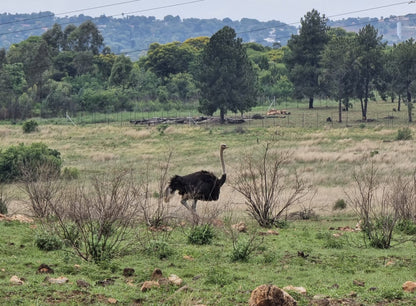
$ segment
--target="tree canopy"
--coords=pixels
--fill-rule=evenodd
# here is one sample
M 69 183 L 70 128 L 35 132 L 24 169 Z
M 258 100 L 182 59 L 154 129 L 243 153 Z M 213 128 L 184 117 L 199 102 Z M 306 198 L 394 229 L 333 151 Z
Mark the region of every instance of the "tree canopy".
M 290 72 L 289 74 L 290 80 L 294 83 L 296 94 L 300 97 L 307 97 L 309 100 L 309 108 L 313 108 L 314 97 L 320 92 L 319 82 L 321 53 L 329 39 L 327 21 L 324 14 L 321 18 L 319 11 L 313 10 L 305 15 L 301 20 L 301 26 L 298 34 L 291 37 L 288 42 L 288 48 L 290 49 L 285 58 L 285 62 Z
M 200 72 L 198 75 L 199 86 L 201 94 L 199 110 L 203 113 L 211 116 L 215 111 L 219 110 L 221 122 L 224 122 L 224 117 L 228 110 L 235 112 L 243 112 L 250 109 L 256 102 L 256 75 L 251 62 L 248 58 L 246 51 L 240 38 L 236 38 L 235 30 L 227 26 L 213 35 L 203 51 L 200 62 Z

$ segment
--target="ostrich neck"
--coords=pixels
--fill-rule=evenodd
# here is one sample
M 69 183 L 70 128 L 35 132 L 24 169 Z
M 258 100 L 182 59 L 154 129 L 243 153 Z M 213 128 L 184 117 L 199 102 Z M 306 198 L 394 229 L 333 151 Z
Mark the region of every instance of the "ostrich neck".
M 226 173 L 224 160 L 223 155 L 223 150 L 221 150 L 220 153 L 220 157 L 221 163 L 223 174 L 224 174 Z

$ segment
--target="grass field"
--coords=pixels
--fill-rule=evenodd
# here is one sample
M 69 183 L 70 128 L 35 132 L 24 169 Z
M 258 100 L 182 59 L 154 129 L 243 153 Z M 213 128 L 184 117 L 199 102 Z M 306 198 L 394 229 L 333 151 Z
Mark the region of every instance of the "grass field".
M 99 264 L 83 261 L 71 253 L 69 248 L 48 252 L 39 250 L 33 243 L 41 228 L 37 223 L 0 222 L 0 303 L 30 305 L 59 304 L 109 304 L 115 299 L 119 304 L 156 305 L 246 305 L 252 289 L 267 282 L 282 287 L 291 285 L 306 287 L 307 295 L 290 292 L 301 305 L 324 302 L 368 305 L 403 304 L 411 305 L 416 303 L 415 293 L 405 293 L 400 286 L 406 281 L 416 281 L 416 263 L 414 237 L 395 231 L 391 248 L 386 250 L 371 248 L 364 242 L 362 232 L 347 232 L 337 229 L 344 227 L 354 228 L 359 219 L 349 206 L 341 212 L 333 212 L 334 203 L 339 199 L 344 199 L 353 188 L 352 174 L 357 165 L 371 158 L 377 165 L 379 178 L 388 180 L 398 175 L 411 176 L 416 168 L 415 140 L 396 141 L 398 129 L 408 127 L 415 136 L 414 125 L 407 122 L 403 111 L 393 119 L 383 119 L 384 115 L 366 124 L 359 121 L 360 115 L 356 107 L 349 115 L 349 123 L 327 123 L 325 119 L 336 112 L 336 107 L 317 104 L 317 109 L 292 108 L 290 118 L 273 118 L 257 121 L 252 120 L 242 125 L 175 125 L 163 127 L 130 125 L 127 120 L 75 125 L 60 120 L 41 122 L 38 133 L 23 134 L 21 125 L 1 124 L 0 129 L 1 149 L 20 143 L 42 142 L 62 153 L 63 167 L 78 168 L 82 182 L 97 174 L 105 174 L 115 168 L 133 169 L 138 176 L 145 169 L 151 169 L 152 176 L 156 182 L 157 171 L 172 152 L 168 176 L 206 169 L 220 175 L 219 145 L 226 142 L 229 148 L 224 152 L 228 178 L 217 203 L 198 203 L 198 210 L 202 212 L 209 207 L 219 208 L 226 207 L 219 219 L 226 219 L 233 223 L 244 221 L 248 227 L 248 233 L 237 234 L 240 241 L 246 241 L 253 237 L 258 244 L 246 261 L 232 261 L 233 245 L 226 226 L 216 226 L 214 239 L 210 245 L 192 245 L 186 240 L 191 228 L 178 222 L 173 224 L 171 232 L 150 232 L 142 226 L 136 229 L 130 238 L 132 248 L 121 256 Z M 232 188 L 241 167 L 242 157 L 262 150 L 267 143 L 277 152 L 290 152 L 290 160 L 286 168 L 295 170 L 314 187 L 314 194 L 290 209 L 292 213 L 306 208 L 314 211 L 315 217 L 309 220 L 288 221 L 287 226 L 277 230 L 279 235 L 260 235 L 267 230 L 258 227 L 245 213 L 244 198 Z M 143 282 L 149 280 L 154 268 L 160 268 L 165 276 L 175 274 L 184 280 L 185 290 L 172 285 L 143 292 L 139 291 Z M 26 196 L 16 183 L 4 186 L 9 199 L 9 214 L 28 213 Z M 42 262 L 56 270 L 50 277 L 66 276 L 70 282 L 63 284 L 51 284 L 44 280 L 46 275 L 35 273 Z M 167 254 L 146 251 L 145 245 L 150 241 L 162 241 Z M 178 214 L 186 217 L 188 213 L 175 196 L 172 201 Z M 387 114 L 392 107 L 390 103 L 379 103 L 377 110 Z M 12 285 L 9 281 L 14 274 L 23 279 L 24 285 Z M 133 276 L 123 277 L 123 268 L 135 268 Z M 79 287 L 77 280 L 87 281 L 90 287 Z M 101 281 L 110 279 L 114 281 L 111 285 L 103 286 Z M 266 109 L 257 109 L 253 112 L 263 113 Z

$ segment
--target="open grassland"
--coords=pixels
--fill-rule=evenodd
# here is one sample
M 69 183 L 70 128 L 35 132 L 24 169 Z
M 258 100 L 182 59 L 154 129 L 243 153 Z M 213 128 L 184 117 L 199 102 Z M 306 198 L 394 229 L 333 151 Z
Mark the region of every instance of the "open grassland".
M 352 173 L 357 165 L 370 156 L 377 164 L 380 176 L 387 178 L 399 174 L 411 175 L 416 168 L 415 141 L 396 141 L 398 129 L 405 126 L 386 127 L 379 124 L 353 127 L 344 127 L 325 125 L 320 128 L 283 127 L 277 126 L 259 127 L 252 124 L 219 126 L 171 125 L 162 129 L 158 126 L 139 126 L 127 124 L 123 125 L 103 123 L 90 125 L 40 125 L 39 132 L 24 134 L 20 125 L 0 125 L 0 139 L 2 148 L 21 143 L 28 144 L 35 142 L 42 142 L 61 153 L 64 167 L 74 167 L 78 169 L 82 179 L 98 173 L 104 173 L 112 168 L 120 168 L 135 169 L 137 173 L 149 167 L 154 169 L 167 162 L 168 154 L 172 153 L 169 174 L 185 174 L 202 169 L 212 171 L 219 176 L 221 169 L 218 156 L 219 146 L 223 142 L 230 147 L 225 153 L 226 169 L 231 182 L 236 176 L 243 156 L 263 149 L 266 143 L 270 144 L 274 150 L 290 153 L 291 158 L 288 167 L 296 170 L 318 190 L 310 206 L 320 208 L 321 212 L 330 211 L 333 203 L 339 198 L 344 198 L 343 192 L 351 187 Z M 227 183 L 221 197 L 236 203 L 242 202 Z M 412 125 L 404 125 L 409 127 L 414 132 Z
M 42 305 L 47 304 L 107 304 L 115 300 L 122 304 L 153 305 L 246 305 L 253 289 L 261 284 L 272 283 L 280 287 L 292 285 L 306 287 L 307 295 L 290 292 L 301 304 L 324 303 L 328 297 L 335 304 L 362 304 L 366 305 L 403 304 L 411 305 L 416 303 L 415 293 L 404 293 L 401 287 L 406 280 L 416 281 L 416 249 L 411 237 L 395 231 L 392 248 L 385 250 L 371 248 L 365 243 L 361 232 L 343 231 L 338 228 L 354 228 L 358 220 L 348 205 L 345 211 L 335 213 L 332 209 L 337 199 L 345 199 L 353 184 L 352 173 L 357 165 L 369 158 L 377 164 L 380 179 L 388 179 L 399 174 L 411 176 L 416 168 L 416 141 L 395 141 L 399 127 L 409 127 L 415 136 L 416 131 L 413 125 L 389 123 L 381 120 L 351 127 L 341 124 L 324 122 L 317 127 L 303 127 L 299 118 L 295 127 L 276 124 L 277 118 L 270 118 L 267 124 L 247 123 L 243 125 L 171 125 L 162 129 L 158 126 L 138 126 L 116 122 L 77 125 L 41 124 L 37 133 L 23 134 L 21 125 L 0 125 L 0 141 L 2 149 L 21 143 L 27 144 L 42 142 L 61 153 L 64 167 L 74 167 L 80 171 L 80 181 L 86 181 L 95 174 L 105 174 L 115 168 L 133 169 L 138 177 L 147 169 L 157 169 L 166 162 L 171 152 L 169 175 L 182 174 L 205 169 L 220 175 L 219 145 L 224 142 L 230 147 L 224 152 L 228 178 L 217 203 L 198 203 L 198 210 L 202 211 L 208 207 L 227 206 L 223 214 L 234 222 L 245 221 L 249 231 L 238 235 L 243 242 L 253 236 L 259 244 L 247 261 L 231 262 L 232 242 L 223 226 L 214 227 L 215 237 L 210 245 L 197 246 L 187 243 L 189 227 L 179 224 L 172 226 L 172 232 L 149 232 L 143 227 L 136 229 L 131 239 L 133 248 L 113 260 L 97 264 L 82 261 L 67 249 L 48 252 L 38 250 L 33 242 L 39 231 L 37 224 L 21 224 L 17 222 L 0 222 L 0 304 Z M 290 152 L 289 169 L 294 169 L 315 188 L 314 196 L 291 208 L 292 212 L 307 208 L 315 211 L 316 219 L 289 222 L 287 227 L 278 230 L 278 235 L 262 235 L 266 230 L 259 228 L 245 213 L 244 200 L 232 187 L 245 155 L 263 150 L 267 143 L 277 152 Z M 182 290 L 172 285 L 143 292 L 139 290 L 155 268 L 160 268 L 165 276 L 175 274 L 182 278 L 187 288 Z M 27 198 L 16 183 L 4 186 L 11 200 L 9 213 L 25 213 Z M 45 275 L 35 273 L 42 262 L 56 271 L 51 277 L 66 276 L 70 282 L 63 284 L 51 284 L 45 281 Z M 164 248 L 153 252 L 145 252 L 143 246 L 150 241 L 161 241 Z M 24 280 L 24 285 L 11 285 L 9 279 L 14 274 Z M 176 195 L 173 199 L 179 213 L 187 214 Z M 135 268 L 132 276 L 123 276 L 123 268 Z M 81 279 L 90 285 L 82 288 L 76 283 Z M 102 281 L 110 279 L 110 284 L 104 286 Z

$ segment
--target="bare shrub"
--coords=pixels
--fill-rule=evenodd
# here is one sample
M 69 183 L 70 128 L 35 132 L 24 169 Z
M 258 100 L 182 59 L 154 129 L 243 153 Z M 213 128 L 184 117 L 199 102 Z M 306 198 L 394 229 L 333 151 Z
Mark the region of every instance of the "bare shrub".
M 110 259 L 125 248 L 131 245 L 127 240 L 138 218 L 139 208 L 134 191 L 135 181 L 131 171 L 123 170 L 114 170 L 103 175 L 97 175 L 91 179 L 90 185 L 71 183 L 66 182 L 65 187 L 57 177 L 49 175 L 47 170 L 39 167 L 38 180 L 26 179 L 23 184 L 23 190 L 28 194 L 33 211 L 40 218 L 41 224 L 47 232 L 60 237 L 67 245 L 71 246 L 76 254 L 83 259 L 97 262 Z
M 141 182 L 134 189 L 134 193 L 137 200 L 140 211 L 145 223 L 149 226 L 154 227 L 159 227 L 167 224 L 169 219 L 172 218 L 170 205 L 164 201 L 164 191 L 169 179 L 168 174 L 172 153 L 169 153 L 165 163 L 155 168 L 158 172 L 156 182 L 156 192 L 151 184 L 152 180 L 152 169 L 149 165 L 142 174 L 141 177 Z
M 289 153 L 281 154 L 275 151 L 270 150 L 268 143 L 264 149 L 252 154 L 246 155 L 240 163 L 240 168 L 237 177 L 233 183 L 233 188 L 245 197 L 248 212 L 258 223 L 261 227 L 269 227 L 273 226 L 288 208 L 302 200 L 310 192 L 310 186 L 300 177 L 296 171 L 290 173 L 286 167 L 290 158 Z
M 390 202 L 394 205 L 394 209 L 398 215 L 401 220 L 406 220 L 416 222 L 416 170 L 411 177 L 406 177 L 399 175 L 396 179 L 392 181 L 392 191 L 390 195 Z
M 352 192 L 346 193 L 347 199 L 352 205 L 352 207 L 362 221 L 362 229 L 371 246 L 385 249 L 390 248 L 394 229 L 398 221 L 403 217 L 409 217 L 414 206 L 414 182 L 399 176 L 393 176 L 387 181 L 382 181 L 378 173 L 378 169 L 373 161 L 365 162 L 354 170 L 353 179 L 355 187 Z
M 63 237 L 73 248 L 78 256 L 86 260 L 100 261 L 110 259 L 130 244 L 126 240 L 133 229 L 138 217 L 139 208 L 133 192 L 133 188 L 135 183 L 131 171 L 123 170 L 117 170 L 108 175 L 97 176 L 93 178 L 91 183 L 92 189 L 77 185 L 67 190 L 63 203 L 64 207 L 60 206 L 60 203 L 54 203 L 53 210 L 57 218 L 60 232 Z
M 20 169 L 22 176 L 20 188 L 29 196 L 29 208 L 33 216 L 40 218 L 44 218 L 49 216 L 51 212 L 50 209 L 53 201 L 58 201 L 61 196 L 62 186 L 62 182 L 59 178 L 59 174 L 56 170 L 56 166 L 46 162 L 38 164 L 36 167 L 22 165 Z

